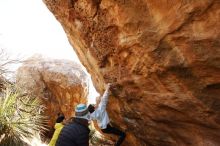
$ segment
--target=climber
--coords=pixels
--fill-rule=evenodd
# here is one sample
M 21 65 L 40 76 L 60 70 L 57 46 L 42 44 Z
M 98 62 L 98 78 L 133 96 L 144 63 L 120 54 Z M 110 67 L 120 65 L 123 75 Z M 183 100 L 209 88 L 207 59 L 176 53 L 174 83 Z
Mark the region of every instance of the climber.
M 55 146 L 57 139 L 60 133 L 60 132 L 64 126 L 63 122 L 65 118 L 65 117 L 62 113 L 58 113 L 58 118 L 57 116 L 55 127 L 54 125 L 55 131 L 49 144 L 49 146 Z
M 60 134 L 56 143 L 56 146 L 89 146 L 89 135 L 90 131 L 88 127 L 89 126 L 90 114 L 86 105 L 84 104 L 78 104 L 75 109 L 75 115 L 69 123 L 64 126 Z
M 121 144 L 124 140 L 126 136 L 126 134 L 120 130 L 110 125 L 110 122 L 106 109 L 107 104 L 109 95 L 109 90 L 111 86 L 112 85 L 108 83 L 105 91 L 102 97 L 101 96 L 101 101 L 97 97 L 98 101 L 96 102 L 96 106 L 95 106 L 91 104 L 88 107 L 88 109 L 91 114 L 91 120 L 96 120 L 97 122 L 99 127 L 103 133 L 118 135 L 119 137 L 118 141 L 115 144 L 115 146 L 120 146 Z

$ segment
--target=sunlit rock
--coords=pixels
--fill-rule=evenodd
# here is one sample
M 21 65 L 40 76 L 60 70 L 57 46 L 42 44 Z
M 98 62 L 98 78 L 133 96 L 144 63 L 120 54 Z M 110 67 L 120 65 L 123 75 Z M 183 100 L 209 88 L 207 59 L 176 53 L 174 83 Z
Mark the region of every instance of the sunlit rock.
M 81 103 L 86 103 L 86 98 L 88 90 L 87 89 L 88 87 L 87 76 L 79 64 L 72 62 L 74 61 L 63 60 L 47 59 L 37 56 L 35 56 L 25 61 L 22 66 L 18 69 L 17 78 L 17 82 L 18 86 L 25 90 L 27 92 L 39 98 L 43 99 L 43 103 L 45 107 L 45 113 L 49 118 L 49 125 L 53 127 L 56 117 L 59 112 L 63 112 L 67 119 L 73 116 L 74 108 L 76 104 Z
M 161 146 L 187 146 L 191 145 L 198 146 L 215 146 L 220 145 L 220 31 L 220 0 L 214 0 L 131 0 L 43 0 L 47 6 L 62 25 L 68 37 L 70 42 L 81 60 L 91 75 L 97 90 L 103 92 L 104 84 L 110 82 L 116 84 L 113 90 L 114 96 L 110 97 L 108 111 L 113 122 L 128 133 L 124 146 L 142 146 L 146 145 Z

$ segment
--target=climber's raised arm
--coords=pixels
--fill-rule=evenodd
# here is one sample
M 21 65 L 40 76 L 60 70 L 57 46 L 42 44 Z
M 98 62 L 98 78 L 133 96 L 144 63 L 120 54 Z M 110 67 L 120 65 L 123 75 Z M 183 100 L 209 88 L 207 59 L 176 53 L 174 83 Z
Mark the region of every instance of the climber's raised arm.
M 99 110 L 106 110 L 107 102 L 108 104 L 109 90 L 111 85 L 109 82 L 106 87 L 105 91 L 102 97 L 101 96 L 101 100 L 98 106 Z

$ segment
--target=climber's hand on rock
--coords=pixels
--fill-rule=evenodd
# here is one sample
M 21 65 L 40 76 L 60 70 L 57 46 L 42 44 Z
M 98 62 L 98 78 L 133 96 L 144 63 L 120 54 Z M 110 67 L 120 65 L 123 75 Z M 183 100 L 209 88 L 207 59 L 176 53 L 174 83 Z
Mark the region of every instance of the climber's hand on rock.
M 109 89 L 111 85 L 111 83 L 107 83 L 105 87 L 106 90 L 110 90 Z
M 115 83 L 111 83 L 109 89 L 109 90 L 111 93 L 115 91 L 116 89 L 117 91 L 117 85 L 119 84 Z

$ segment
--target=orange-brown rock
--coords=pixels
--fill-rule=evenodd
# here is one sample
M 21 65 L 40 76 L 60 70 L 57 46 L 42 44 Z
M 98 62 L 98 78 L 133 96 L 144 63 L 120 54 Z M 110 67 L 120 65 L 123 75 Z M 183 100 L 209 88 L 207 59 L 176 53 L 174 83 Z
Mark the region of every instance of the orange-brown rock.
M 127 137 L 124 145 L 129 146 L 143 146 L 147 145 L 160 146 L 187 146 L 191 145 L 198 146 L 216 146 L 220 145 L 220 35 L 220 0 L 59 0 L 44 0 L 44 2 L 62 25 L 68 37 L 70 42 L 84 65 L 92 76 L 93 81 L 97 89 L 102 93 L 104 84 L 111 82 L 115 84 L 113 92 L 114 96 L 111 97 L 109 102 L 108 111 L 113 122 L 127 132 Z
M 81 103 L 86 103 L 86 98 L 88 90 L 87 89 L 88 85 L 87 84 L 87 76 L 79 64 L 66 60 L 47 59 L 37 56 L 35 56 L 25 61 L 19 69 L 18 68 L 17 78 L 16 78 L 18 86 L 23 88 L 27 92 L 32 95 L 43 100 L 43 103 L 45 107 L 45 113 L 49 118 L 49 126 L 53 127 L 58 113 L 63 112 L 67 119 L 73 116 L 74 108 L 76 104 Z

